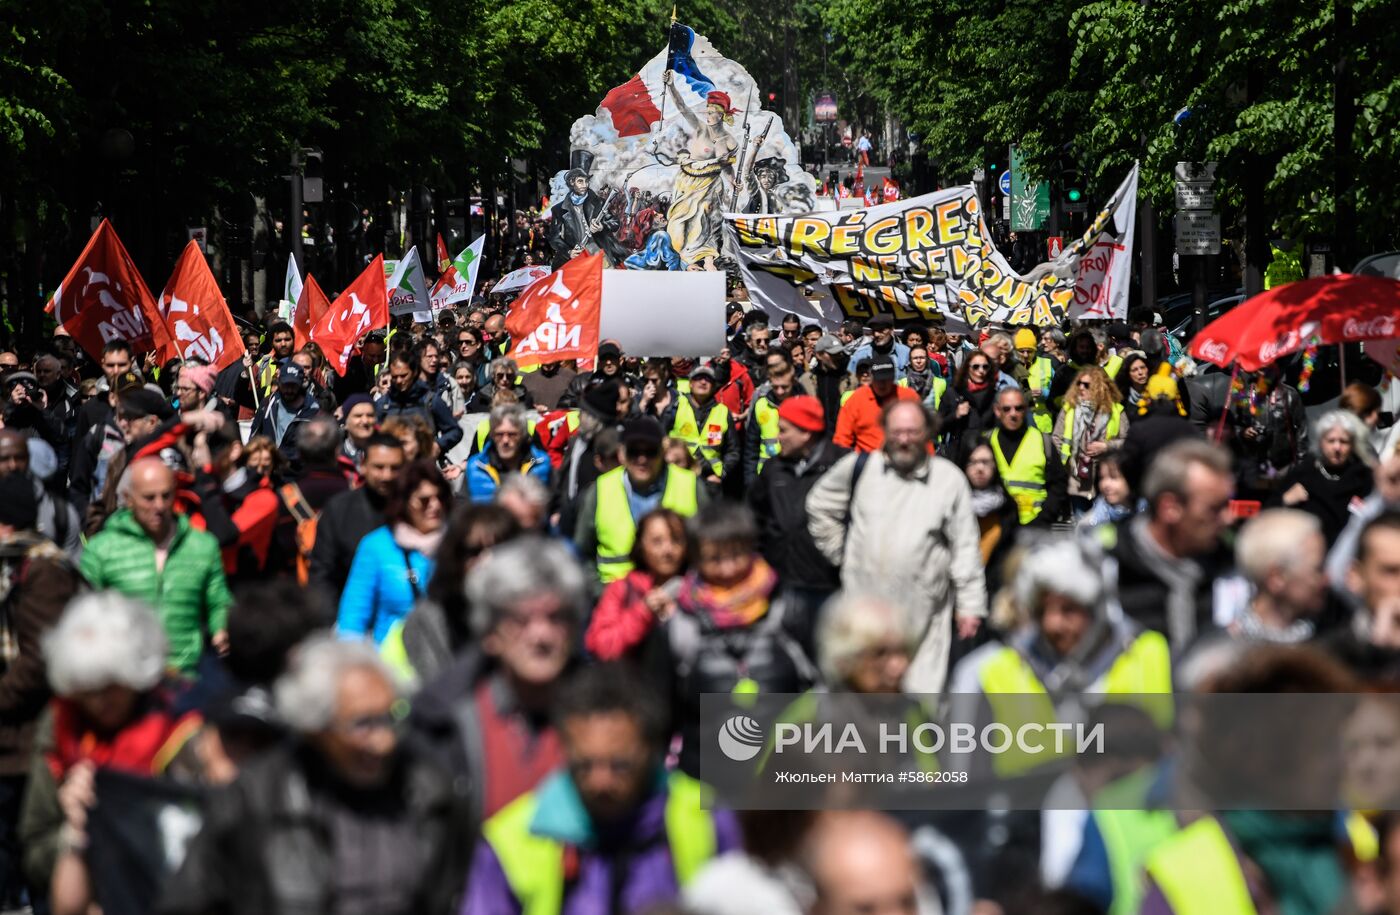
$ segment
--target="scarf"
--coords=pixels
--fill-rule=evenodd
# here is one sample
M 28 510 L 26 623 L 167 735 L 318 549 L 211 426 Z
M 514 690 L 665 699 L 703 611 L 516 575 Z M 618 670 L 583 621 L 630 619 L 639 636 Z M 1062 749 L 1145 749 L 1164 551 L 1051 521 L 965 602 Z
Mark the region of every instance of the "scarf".
M 677 601 L 679 608 L 694 615 L 705 616 L 720 629 L 737 628 L 752 625 L 765 615 L 770 606 L 772 595 L 777 585 L 777 573 L 763 558 L 755 556 L 753 566 L 743 580 L 733 586 L 721 587 L 708 584 L 701 580 L 697 572 L 689 572 L 683 580 L 681 593 Z
M 927 397 L 930 390 L 933 374 L 932 368 L 927 368 L 921 372 L 917 372 L 910 367 L 905 373 L 909 386 L 918 393 L 921 399 Z
M 410 525 L 403 523 L 398 523 L 393 526 L 392 534 L 395 542 L 401 549 L 418 552 L 429 559 L 435 556 L 445 531 L 445 527 L 431 533 L 422 533 Z
M 1006 496 L 1002 487 L 993 485 L 983 489 L 971 489 L 971 504 L 975 517 L 982 518 L 988 516 L 1000 509 L 1006 500 Z
M 198 712 L 190 711 L 178 716 L 173 710 L 171 699 L 163 689 L 157 688 L 139 699 L 131 721 L 114 734 L 100 735 L 87 727 L 76 705 L 68 699 L 56 698 L 53 703 L 53 747 L 45 755 L 45 761 L 56 781 L 60 782 L 72 766 L 87 759 L 99 767 L 146 775 L 161 773 L 183 746 L 199 729 L 201 720 Z
M 1092 481 L 1093 459 L 1087 455 L 1087 446 L 1093 442 L 1103 440 L 1109 419 L 1109 414 L 1089 410 L 1081 403 L 1074 413 L 1074 428 L 1071 434 L 1075 445 L 1073 450 L 1074 464 L 1071 470 L 1081 482 L 1088 483 Z
M 1346 888 L 1346 879 L 1340 866 L 1333 817 L 1327 813 L 1305 814 L 1249 810 L 1223 812 L 1219 816 L 1228 831 L 1235 839 L 1241 851 L 1263 871 L 1281 915 L 1306 915 L 1334 911 Z
M 1181 559 L 1167 555 L 1147 531 L 1148 521 L 1147 515 L 1136 515 L 1129 523 L 1129 533 L 1142 553 L 1149 566 L 1169 589 L 1165 607 L 1169 641 L 1172 648 L 1178 650 L 1187 645 L 1196 634 L 1195 591 L 1204 574 L 1199 564 L 1189 559 Z

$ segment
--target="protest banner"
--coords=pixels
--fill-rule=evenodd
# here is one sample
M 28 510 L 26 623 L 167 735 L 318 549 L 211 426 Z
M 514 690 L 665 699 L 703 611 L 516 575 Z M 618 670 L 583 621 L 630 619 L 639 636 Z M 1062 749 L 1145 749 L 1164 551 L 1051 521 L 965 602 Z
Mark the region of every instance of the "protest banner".
M 964 330 L 989 324 L 1055 325 L 1067 318 L 1122 318 L 1126 316 L 1137 185 L 1137 165 L 1080 237 L 1073 240 L 1055 260 L 1037 266 L 1025 275 L 1017 274 L 992 243 L 975 190 L 969 185 L 875 207 L 798 215 L 727 215 L 727 227 L 750 297 L 776 321 L 789 311 L 832 330 L 846 319 L 865 320 L 878 313 L 890 313 L 897 321 L 946 323 L 949 329 Z
M 701 357 L 718 353 L 725 345 L 725 276 L 718 271 L 685 271 L 669 272 L 604 270 L 600 339 L 613 340 L 627 353 L 656 357 Z

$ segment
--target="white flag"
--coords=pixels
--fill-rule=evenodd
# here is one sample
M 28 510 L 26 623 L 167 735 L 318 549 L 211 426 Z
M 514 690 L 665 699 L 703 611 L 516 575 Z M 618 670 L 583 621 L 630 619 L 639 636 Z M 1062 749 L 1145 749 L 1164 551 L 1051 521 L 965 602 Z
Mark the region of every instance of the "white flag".
M 480 265 L 484 255 L 485 235 L 481 235 L 452 260 L 447 269 L 441 276 L 431 292 L 432 307 L 434 311 L 439 311 L 459 302 L 470 300 L 474 294 Z
M 296 304 L 302 296 L 303 282 L 300 276 L 294 256 L 289 256 L 282 300 L 284 308 L 289 315 L 294 313 Z
M 386 290 L 389 297 L 391 315 L 407 314 L 412 312 L 428 310 L 430 300 L 426 288 L 424 274 L 417 248 L 414 245 L 403 259 L 399 260 L 392 274 L 386 283 Z

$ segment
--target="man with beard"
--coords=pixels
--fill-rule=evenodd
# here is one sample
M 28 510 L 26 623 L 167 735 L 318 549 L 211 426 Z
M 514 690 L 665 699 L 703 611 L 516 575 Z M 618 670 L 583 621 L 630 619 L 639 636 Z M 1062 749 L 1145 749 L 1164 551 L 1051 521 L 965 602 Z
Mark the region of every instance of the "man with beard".
M 903 378 L 909 364 L 909 347 L 895 338 L 893 316 L 886 314 L 877 314 L 869 320 L 868 325 L 871 335 L 871 342 L 856 349 L 848 361 L 848 371 L 854 371 L 856 365 L 864 359 L 876 360 L 882 356 L 893 358 L 897 373 L 897 378 Z
M 890 404 L 900 401 L 919 403 L 920 399 L 913 390 L 896 384 L 896 366 L 894 360 L 887 356 L 877 358 L 871 366 L 871 384 L 858 388 L 840 409 L 834 439 L 837 446 L 863 452 L 871 452 L 879 449 L 884 441 L 884 412 Z
M 360 467 L 365 485 L 333 497 L 327 502 L 318 522 L 316 540 L 310 558 L 309 581 L 329 595 L 339 595 L 347 578 L 356 549 L 364 535 L 385 524 L 385 511 L 405 462 L 403 444 L 391 436 L 376 432 L 368 441 Z
M 841 568 L 843 588 L 885 596 L 911 609 L 910 623 L 920 642 L 903 684 L 908 692 L 941 692 L 946 677 L 952 627 L 949 616 L 956 613 L 959 637 L 974 637 L 988 609 L 978 530 L 967 479 L 953 463 L 928 453 L 937 423 L 917 401 L 895 403 L 883 415 L 883 448 L 872 453 L 847 455 L 816 483 L 807 499 L 808 530 L 826 560 Z
M 580 254 L 604 253 L 609 267 L 613 267 L 625 260 L 628 252 L 619 245 L 613 234 L 620 228 L 617 218 L 605 210 L 605 203 L 589 186 L 587 173 L 577 167 L 568 172 L 565 179 L 568 190 L 563 199 L 552 208 L 548 241 L 554 253 L 552 267 L 557 270 L 567 261 Z

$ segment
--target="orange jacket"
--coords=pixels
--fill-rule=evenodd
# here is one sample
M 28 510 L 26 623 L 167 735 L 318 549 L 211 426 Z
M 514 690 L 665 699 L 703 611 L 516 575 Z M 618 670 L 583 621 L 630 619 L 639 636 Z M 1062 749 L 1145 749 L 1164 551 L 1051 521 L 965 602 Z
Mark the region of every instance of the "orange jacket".
M 872 388 L 867 384 L 857 389 L 840 409 L 833 441 L 838 446 L 862 452 L 874 452 L 883 446 L 884 436 L 881 418 L 885 406 L 898 400 L 921 402 L 918 394 L 911 388 L 896 386 L 893 393 L 883 403 L 877 400 Z

